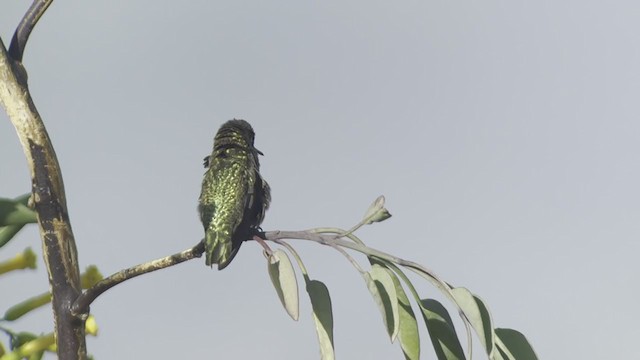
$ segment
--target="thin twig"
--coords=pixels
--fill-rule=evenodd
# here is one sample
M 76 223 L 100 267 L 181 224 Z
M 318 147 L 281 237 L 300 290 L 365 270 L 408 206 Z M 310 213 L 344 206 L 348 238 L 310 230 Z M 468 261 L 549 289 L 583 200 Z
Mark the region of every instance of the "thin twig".
M 22 62 L 25 47 L 31 33 L 39 20 L 54 0 L 34 0 L 32 4 L 27 11 L 16 29 L 13 36 L 8 52 L 11 58 L 16 61 Z
M 308 274 L 306 267 L 302 261 L 302 260 L 298 253 L 291 245 L 286 242 L 282 240 L 274 240 L 274 242 L 284 247 L 290 252 L 297 262 L 300 269 L 302 273 L 306 283 L 307 283 L 311 280 Z
M 256 235 L 254 235 L 253 240 L 254 240 L 260 244 L 262 246 L 267 257 L 271 256 L 273 253 L 272 249 L 269 247 L 267 243 L 263 239 Z
M 114 286 L 125 281 L 143 274 L 166 268 L 192 259 L 201 257 L 204 251 L 204 242 L 202 241 L 195 246 L 178 253 L 159 259 L 134 266 L 120 271 L 102 280 L 92 287 L 84 292 L 76 299 L 71 308 L 72 314 L 76 316 L 84 316 L 88 315 L 89 305 L 100 295 Z
M 343 249 L 337 245 L 328 245 L 333 248 L 346 257 L 349 262 L 362 274 L 367 273 L 352 256 L 347 252 Z

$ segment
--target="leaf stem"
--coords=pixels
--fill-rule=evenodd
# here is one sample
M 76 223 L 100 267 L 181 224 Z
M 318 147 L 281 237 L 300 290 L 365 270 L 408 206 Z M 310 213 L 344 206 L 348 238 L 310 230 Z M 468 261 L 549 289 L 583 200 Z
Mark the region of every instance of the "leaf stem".
M 286 242 L 282 240 L 274 240 L 274 242 L 286 248 L 292 255 L 296 260 L 301 271 L 306 281 L 310 281 L 307 270 L 301 259 L 301 258 L 298 253 L 291 245 Z

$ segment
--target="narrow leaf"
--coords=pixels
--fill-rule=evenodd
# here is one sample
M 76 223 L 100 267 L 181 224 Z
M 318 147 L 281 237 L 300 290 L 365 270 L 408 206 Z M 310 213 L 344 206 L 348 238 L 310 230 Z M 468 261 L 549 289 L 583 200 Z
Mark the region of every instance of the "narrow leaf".
M 13 333 L 10 335 L 11 339 L 11 348 L 14 349 L 19 347 L 25 344 L 38 338 L 38 335 L 34 334 L 35 333 L 24 332 L 20 332 L 18 333 Z
M 511 358 L 503 351 L 502 350 L 498 344 L 496 343 L 493 354 L 490 358 L 489 360 L 513 360 L 513 358 Z
M 36 213 L 25 205 L 28 200 L 29 195 L 23 195 L 15 200 L 3 198 L 0 198 L 0 226 L 13 225 L 20 225 L 37 222 Z
M 420 307 L 435 351 L 438 359 L 455 360 L 466 360 L 464 352 L 457 335 L 451 318 L 445 307 L 439 302 L 433 299 L 422 299 L 420 302 Z
M 280 300 L 288 314 L 295 320 L 297 321 L 299 317 L 299 302 L 297 282 L 293 267 L 287 254 L 281 250 L 276 250 L 269 256 L 268 263 L 268 269 L 270 277 Z
M 2 319 L 6 321 L 14 321 L 26 314 L 46 304 L 50 303 L 51 299 L 51 293 L 47 292 L 30 298 L 15 305 L 7 309 Z M 89 265 L 81 275 L 81 285 L 82 289 L 88 289 L 104 278 L 95 265 Z
M 420 345 L 419 332 L 417 322 L 409 300 L 398 276 L 401 276 L 411 291 L 415 292 L 413 286 L 407 277 L 403 274 L 401 270 L 392 263 L 380 258 L 369 256 L 368 259 L 372 265 L 377 264 L 389 270 L 396 292 L 398 301 L 399 321 L 399 328 L 398 337 L 400 340 L 400 345 L 407 360 L 416 360 L 420 358 Z M 417 294 L 415 294 L 418 302 Z
M 0 274 L 16 270 L 31 269 L 35 269 L 37 266 L 37 257 L 31 248 L 26 248 L 23 252 L 18 254 L 14 257 L 10 259 L 0 262 Z
M 539 360 L 534 350 L 524 335 L 516 330 L 504 328 L 496 328 L 495 332 L 499 349 L 503 352 L 503 358 L 510 360 Z
M 0 247 L 2 247 L 10 241 L 24 226 L 24 224 L 20 225 L 9 225 L 1 227 L 0 228 Z
M 324 283 L 316 280 L 311 280 L 306 282 L 306 288 L 311 300 L 314 321 L 320 346 L 321 360 L 335 360 L 333 337 L 333 320 L 331 300 L 328 290 Z
M 26 314 L 42 306 L 50 303 L 51 299 L 51 294 L 48 292 L 30 298 L 15 305 L 6 310 L 4 315 L 3 320 L 8 321 L 12 321 L 16 320 Z
M 362 274 L 367 284 L 367 286 L 373 298 L 380 310 L 389 335 L 392 342 L 395 340 L 399 330 L 399 315 L 397 295 L 393 281 L 389 270 L 377 264 L 373 264 L 371 271 Z
M 55 338 L 53 333 L 40 336 L 33 340 L 27 342 L 22 345 L 16 349 L 15 347 L 12 354 L 7 354 L 11 360 L 11 355 L 17 356 L 16 359 L 20 359 L 25 357 L 29 357 L 33 354 L 38 353 L 47 349 L 51 345 L 55 344 Z
M 399 322 L 399 328 L 398 337 L 400 341 L 400 345 L 407 360 L 418 360 L 420 357 L 420 345 L 419 332 L 415 316 L 408 298 L 398 278 L 392 273 L 392 278 L 395 287 L 398 300 Z
M 31 355 L 28 359 L 29 360 L 41 360 L 43 358 L 45 351 L 42 351 L 35 353 Z
M 493 327 L 490 315 L 482 300 L 465 288 L 453 288 L 452 292 L 457 303 L 464 313 L 474 330 L 475 330 L 489 357 L 493 357 L 494 345 L 494 338 Z

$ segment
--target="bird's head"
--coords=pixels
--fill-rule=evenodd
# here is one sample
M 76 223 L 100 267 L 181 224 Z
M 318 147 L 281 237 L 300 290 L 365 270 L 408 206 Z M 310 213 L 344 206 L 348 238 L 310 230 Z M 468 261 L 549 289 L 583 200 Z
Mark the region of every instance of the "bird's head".
M 262 152 L 254 147 L 255 133 L 251 125 L 247 121 L 240 119 L 233 119 L 224 123 L 220 128 L 214 139 L 214 147 L 228 147 L 239 146 L 244 148 L 255 154 L 263 155 Z

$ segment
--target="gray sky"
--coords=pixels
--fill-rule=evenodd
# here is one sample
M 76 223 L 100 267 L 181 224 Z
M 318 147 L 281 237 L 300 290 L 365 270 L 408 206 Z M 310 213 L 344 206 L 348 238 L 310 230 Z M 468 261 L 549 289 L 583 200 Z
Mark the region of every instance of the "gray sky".
M 640 242 L 640 140 L 640 46 L 640 6 L 634 1 L 440 1 L 115 1 L 55 1 L 39 24 L 24 54 L 32 93 L 53 140 L 62 168 L 82 267 L 96 263 L 105 275 L 131 265 L 184 250 L 204 236 L 195 210 L 203 172 L 202 158 L 209 153 L 218 125 L 232 117 L 248 119 L 257 131 L 256 146 L 265 153 L 261 171 L 272 187 L 273 201 L 263 228 L 293 230 L 321 226 L 348 227 L 358 221 L 371 201 L 383 193 L 393 218 L 359 232 L 366 244 L 426 265 L 454 285 L 467 287 L 487 301 L 497 326 L 517 329 L 527 336 L 542 359 L 640 359 L 637 303 Z M 247 242 L 231 265 L 221 272 L 206 268 L 202 259 L 132 280 L 105 293 L 91 307 L 102 332 L 87 342 L 96 359 L 190 358 L 311 359 L 319 355 L 306 292 L 301 292 L 301 319 L 296 324 L 285 314 L 270 283 L 259 245 Z M 389 344 L 380 316 L 358 273 L 338 253 L 319 246 L 294 241 L 312 276 L 327 283 L 333 300 L 337 357 L 341 359 L 401 359 L 399 346 Z M 0 115 L 0 196 L 15 196 L 29 191 L 28 170 L 13 128 L 2 111 Z M 43 261 L 38 271 L 2 277 L 0 309 L 47 288 Z M 11 0 L 0 5 L 0 33 L 6 45 L 28 2 Z M 45 331 L 53 329 L 48 311 L 27 316 L 15 328 Z M 3 258 L 40 242 L 34 225 L 2 252 Z M 433 353 L 424 326 L 420 323 L 424 359 Z M 424 297 L 437 296 L 435 289 L 415 279 Z

